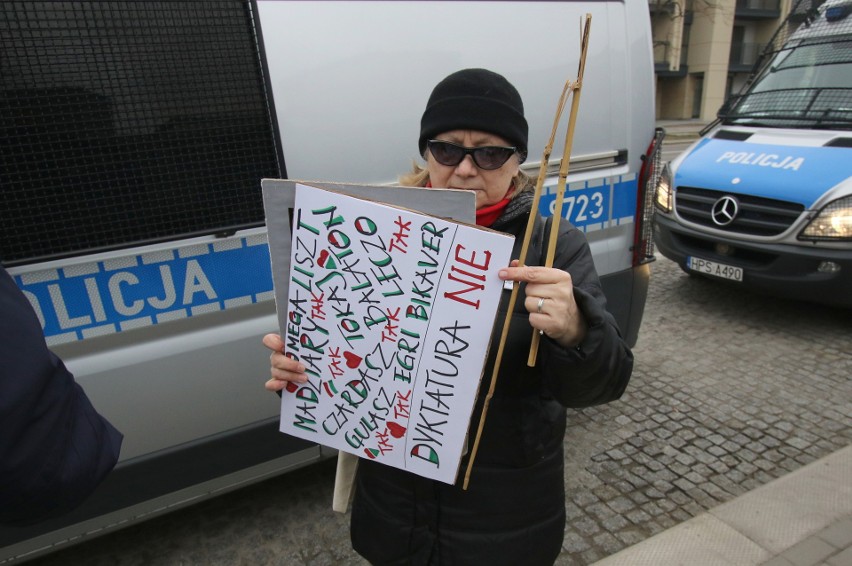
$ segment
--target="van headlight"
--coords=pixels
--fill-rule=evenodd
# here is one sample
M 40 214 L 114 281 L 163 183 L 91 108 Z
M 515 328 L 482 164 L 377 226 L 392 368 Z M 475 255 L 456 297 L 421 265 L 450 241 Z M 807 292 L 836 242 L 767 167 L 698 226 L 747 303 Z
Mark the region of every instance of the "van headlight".
M 852 240 L 852 194 L 834 201 L 823 207 L 816 216 L 799 235 L 799 239 L 822 240 Z
M 655 202 L 657 207 L 664 212 L 669 213 L 671 212 L 673 207 L 672 184 L 672 175 L 668 164 L 666 164 L 663 169 L 659 177 L 655 191 Z

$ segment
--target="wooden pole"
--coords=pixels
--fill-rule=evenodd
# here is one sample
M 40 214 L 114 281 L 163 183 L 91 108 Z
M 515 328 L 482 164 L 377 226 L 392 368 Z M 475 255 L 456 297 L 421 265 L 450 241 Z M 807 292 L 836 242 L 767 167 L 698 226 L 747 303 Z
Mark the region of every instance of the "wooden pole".
M 544 150 L 535 187 L 531 210 L 526 228 L 519 259 L 519 266 L 525 265 L 526 258 L 539 205 L 542 187 L 547 174 L 547 168 L 559 123 L 569 94 L 577 88 L 577 83 L 569 80 L 565 84 L 557 105 L 557 110 L 549 140 Z M 466 490 L 469 484 L 470 476 L 480 442 L 488 409 L 496 384 L 511 320 L 518 294 L 520 285 L 514 284 L 510 297 L 497 350 L 496 357 L 477 430 L 463 481 L 463 489 Z M 582 44 L 580 70 L 584 69 L 585 49 L 588 40 L 583 39 Z M 583 37 L 587 37 L 591 16 L 586 14 L 586 30 Z M 560 179 L 563 167 L 567 176 L 567 168 L 563 163 L 560 167 Z M 572 108 L 572 113 L 576 114 L 576 109 Z M 563 162 L 568 160 L 563 156 Z M 552 257 L 549 264 L 552 265 Z M 561 212 L 561 201 L 559 207 Z
M 566 184 L 570 163 L 570 158 L 578 110 L 589 37 L 591 21 L 591 14 L 586 14 L 581 37 L 581 46 L 580 59 L 577 80 L 573 83 L 572 92 L 572 102 L 564 148 L 559 173 L 552 224 L 547 247 L 547 252 L 544 267 L 552 267 L 554 261 L 559 225 L 562 215 L 562 209 Z M 531 345 L 528 360 L 528 367 L 535 367 L 541 333 L 533 329 Z
M 513 284 L 496 356 L 488 390 L 485 398 L 482 411 L 464 478 L 463 489 L 467 489 L 472 469 L 479 445 L 488 409 L 496 384 L 496 379 L 499 371 L 510 324 L 520 286 L 519 284 Z M 552 149 L 558 125 L 558 121 L 570 90 L 570 81 L 566 83 L 559 101 L 557 114 L 549 141 L 545 148 L 535 188 L 531 211 L 526 228 L 519 259 L 519 265 L 524 265 L 525 260 L 528 250 L 535 218 L 534 212 L 538 209 L 543 181 L 546 176 L 547 165 Z

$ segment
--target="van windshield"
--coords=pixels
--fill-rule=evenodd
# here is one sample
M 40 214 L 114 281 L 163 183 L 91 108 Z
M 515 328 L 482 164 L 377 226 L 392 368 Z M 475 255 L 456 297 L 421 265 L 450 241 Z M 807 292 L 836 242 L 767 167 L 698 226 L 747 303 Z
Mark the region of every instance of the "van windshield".
M 762 71 L 750 87 L 743 93 L 733 98 L 719 113 L 725 124 L 758 125 L 799 128 L 852 129 L 852 34 L 832 37 L 808 38 L 786 45 Z

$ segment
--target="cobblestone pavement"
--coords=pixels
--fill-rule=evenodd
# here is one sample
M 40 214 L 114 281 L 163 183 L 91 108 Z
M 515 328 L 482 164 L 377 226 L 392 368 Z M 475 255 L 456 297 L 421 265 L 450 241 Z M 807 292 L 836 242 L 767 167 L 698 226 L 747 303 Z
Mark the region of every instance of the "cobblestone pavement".
M 631 383 L 622 399 L 608 405 L 570 413 L 566 449 L 567 526 L 563 552 L 557 563 L 562 566 L 585 565 L 619 551 L 852 443 L 852 312 L 760 296 L 738 288 L 686 275 L 673 263 L 660 257 L 652 266 L 652 281 L 642 329 L 634 351 L 637 362 Z M 334 514 L 330 508 L 335 463 L 325 462 L 117 532 L 32 562 L 40 566 L 83 564 L 94 566 L 287 564 L 311 566 L 364 564 L 349 547 L 347 515 Z
M 758 296 L 738 288 L 683 274 L 675 264 L 660 256 L 653 268 L 651 288 L 636 353 L 637 365 L 629 390 L 619 402 L 571 414 L 568 423 L 576 441 L 566 440 L 569 456 L 567 505 L 569 520 L 560 565 L 589 564 L 852 443 L 852 312 Z

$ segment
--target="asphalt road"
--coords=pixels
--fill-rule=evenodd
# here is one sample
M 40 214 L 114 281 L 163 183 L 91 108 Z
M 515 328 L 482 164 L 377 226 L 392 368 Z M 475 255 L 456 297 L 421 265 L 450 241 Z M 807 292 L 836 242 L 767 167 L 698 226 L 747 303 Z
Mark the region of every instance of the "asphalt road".
M 651 286 L 639 340 L 634 350 L 637 361 L 633 377 L 623 399 L 605 406 L 570 413 L 566 444 L 567 528 L 560 565 L 587 565 L 852 443 L 852 312 L 767 297 L 725 284 L 689 276 L 661 256 L 652 266 Z M 333 461 L 295 472 L 93 540 L 29 563 L 37 566 L 222 565 L 361 565 L 348 542 L 348 516 L 331 512 Z

